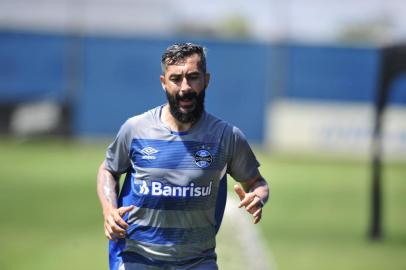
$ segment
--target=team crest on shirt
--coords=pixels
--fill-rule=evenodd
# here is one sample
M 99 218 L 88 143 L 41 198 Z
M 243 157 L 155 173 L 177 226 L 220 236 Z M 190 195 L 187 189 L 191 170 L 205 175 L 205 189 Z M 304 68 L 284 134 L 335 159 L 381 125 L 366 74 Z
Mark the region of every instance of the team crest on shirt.
M 196 165 L 201 168 L 206 168 L 210 166 L 212 162 L 213 159 L 211 154 L 208 150 L 204 149 L 201 149 L 197 151 L 194 156 L 195 162 Z

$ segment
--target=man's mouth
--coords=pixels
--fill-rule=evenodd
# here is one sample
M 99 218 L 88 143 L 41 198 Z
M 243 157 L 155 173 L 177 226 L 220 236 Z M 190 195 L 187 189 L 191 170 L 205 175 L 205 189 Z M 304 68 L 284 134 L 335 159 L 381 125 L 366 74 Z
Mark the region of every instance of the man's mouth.
M 182 96 L 178 96 L 178 103 L 181 108 L 188 109 L 192 108 L 195 104 L 196 100 L 196 95 L 193 93 L 188 93 Z
M 194 103 L 194 99 L 180 99 L 179 101 L 179 105 L 182 107 L 189 107 L 193 105 Z

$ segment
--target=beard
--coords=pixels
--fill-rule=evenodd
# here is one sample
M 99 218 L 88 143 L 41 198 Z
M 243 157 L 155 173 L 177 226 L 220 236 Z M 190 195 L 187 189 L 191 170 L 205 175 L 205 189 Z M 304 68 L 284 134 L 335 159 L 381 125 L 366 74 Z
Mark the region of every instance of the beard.
M 181 96 L 180 96 L 178 92 L 175 96 L 170 95 L 167 90 L 165 91 L 169 105 L 170 112 L 175 119 L 182 123 L 194 123 L 199 120 L 204 110 L 205 88 L 199 95 L 194 92 L 188 92 Z M 189 110 L 189 108 L 186 113 L 181 110 L 180 101 L 191 101 L 194 103 L 189 107 L 193 107 Z

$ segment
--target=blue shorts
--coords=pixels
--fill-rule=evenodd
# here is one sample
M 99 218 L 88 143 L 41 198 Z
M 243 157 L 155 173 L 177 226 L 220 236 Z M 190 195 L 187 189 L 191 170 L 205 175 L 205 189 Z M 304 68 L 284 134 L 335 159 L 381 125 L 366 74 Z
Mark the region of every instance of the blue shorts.
M 176 265 L 172 266 L 168 266 L 162 267 L 142 264 L 134 262 L 128 263 L 123 262 L 119 267 L 118 270 L 218 270 L 218 268 L 217 263 L 215 259 L 204 259 L 191 264 L 189 264 L 176 266 Z
M 110 262 L 110 270 L 218 270 L 217 260 L 217 256 L 214 249 L 207 250 L 202 257 L 180 262 L 172 261 L 168 261 L 156 260 L 142 256 L 134 252 L 123 252 L 123 248 L 125 244 L 125 240 L 121 239 L 116 243 L 110 240 L 110 248 L 109 252 Z

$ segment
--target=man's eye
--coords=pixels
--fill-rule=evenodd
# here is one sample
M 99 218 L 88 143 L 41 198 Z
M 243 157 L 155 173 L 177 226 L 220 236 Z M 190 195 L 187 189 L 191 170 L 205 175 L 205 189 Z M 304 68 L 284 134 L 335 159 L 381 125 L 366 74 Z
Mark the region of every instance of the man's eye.
M 189 76 L 188 77 L 189 80 L 194 80 L 199 79 L 199 75 L 191 75 Z
M 170 80 L 174 82 L 179 82 L 181 79 L 181 77 L 171 77 Z

